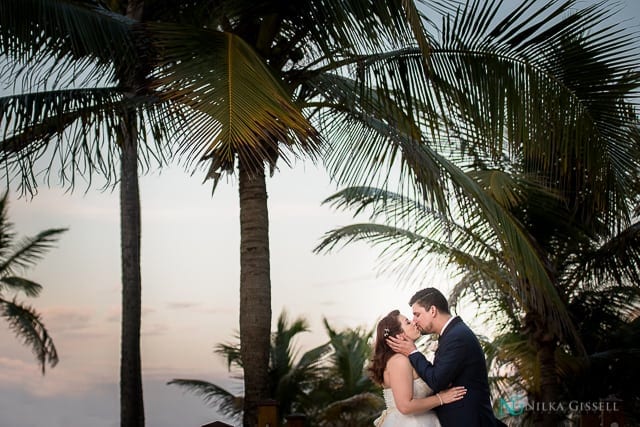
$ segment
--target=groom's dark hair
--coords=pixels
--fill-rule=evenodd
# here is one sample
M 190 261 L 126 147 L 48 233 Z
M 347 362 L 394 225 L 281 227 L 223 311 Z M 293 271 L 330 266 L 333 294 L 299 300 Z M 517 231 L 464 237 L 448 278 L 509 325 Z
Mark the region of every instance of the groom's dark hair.
M 425 288 L 415 293 L 411 298 L 409 302 L 409 307 L 416 303 L 428 310 L 431 306 L 435 306 L 440 313 L 450 314 L 447 301 L 443 294 L 439 290 L 435 288 Z

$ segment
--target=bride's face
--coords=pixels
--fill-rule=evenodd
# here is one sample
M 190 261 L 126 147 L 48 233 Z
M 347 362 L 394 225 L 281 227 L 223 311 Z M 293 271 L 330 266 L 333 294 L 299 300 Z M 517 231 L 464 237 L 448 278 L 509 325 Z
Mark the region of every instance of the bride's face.
M 402 330 L 406 337 L 411 340 L 414 341 L 420 337 L 421 333 L 417 326 L 406 317 L 403 315 L 399 315 L 398 320 L 400 321 Z

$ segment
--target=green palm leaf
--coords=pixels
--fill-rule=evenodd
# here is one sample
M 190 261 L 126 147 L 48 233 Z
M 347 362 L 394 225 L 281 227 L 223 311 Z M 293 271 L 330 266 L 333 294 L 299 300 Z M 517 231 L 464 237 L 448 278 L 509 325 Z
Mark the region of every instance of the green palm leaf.
M 19 337 L 24 340 L 24 344 L 31 348 L 39 363 L 44 374 L 47 363 L 52 367 L 56 366 L 59 360 L 56 348 L 51 338 L 40 317 L 33 308 L 13 301 L 6 300 L 0 294 L 0 316 L 9 322 L 10 329 Z
M 233 418 L 237 420 L 241 418 L 242 412 L 243 399 L 234 395 L 225 389 L 216 385 L 205 381 L 190 379 L 173 379 L 166 384 L 171 385 L 176 385 L 202 398 L 207 405 L 214 407 L 222 414 Z
M 22 277 L 15 276 L 16 272 L 33 267 L 53 245 L 57 241 L 59 235 L 67 229 L 51 229 L 38 233 L 35 237 L 25 238 L 16 243 L 12 225 L 8 220 L 8 196 L 6 192 L 0 199 L 0 316 L 8 321 L 10 329 L 32 350 L 44 374 L 47 363 L 53 368 L 58 362 L 58 356 L 56 348 L 39 314 L 31 307 L 18 302 L 14 299 L 10 300 L 5 296 L 7 292 L 17 293 L 24 292 L 26 296 L 33 297 L 37 296 L 43 287 L 39 284 Z
M 11 275 L 18 270 L 23 270 L 34 266 L 37 262 L 41 260 L 45 253 L 51 249 L 58 238 L 67 229 L 51 229 L 43 231 L 32 237 L 26 237 L 18 242 L 14 241 L 15 236 L 12 230 L 13 225 L 8 220 L 8 195 L 6 192 L 0 199 L 0 274 L 6 279 L 7 275 Z M 26 287 L 32 289 L 36 289 L 25 282 Z M 14 281 L 14 285 L 19 285 L 19 281 Z M 11 283 L 13 279 L 9 279 L 7 283 Z
M 34 266 L 43 256 L 47 251 L 51 249 L 61 233 L 65 232 L 68 229 L 51 229 L 42 232 L 31 238 L 26 238 L 11 247 L 10 253 L 5 256 L 4 253 L 0 259 L 0 274 L 4 275 L 13 273 L 19 269 L 25 269 Z M 1 252 L 5 253 L 5 247 Z
M 601 246 L 592 251 L 587 251 L 577 260 L 576 267 L 566 279 L 570 283 L 583 284 L 588 287 L 598 288 L 602 283 L 615 283 L 621 285 L 640 283 L 640 223 L 635 222 Z
M 114 87 L 95 87 L 89 88 L 50 90 L 0 97 L 0 124 L 4 136 L 0 150 L 0 160 L 7 165 L 7 170 L 19 178 L 22 189 L 34 193 L 36 184 L 33 168 L 38 159 L 46 159 L 46 176 L 57 169 L 52 166 L 56 161 L 61 172 L 59 176 L 62 182 L 74 186 L 77 174 L 86 178 L 90 184 L 94 172 L 99 172 L 109 182 L 116 181 L 119 173 L 118 164 L 113 160 L 119 156 L 117 143 L 121 138 L 121 123 L 120 112 L 127 109 L 136 110 L 137 118 L 142 127 L 140 131 L 140 166 L 147 169 L 153 161 L 163 164 L 166 155 L 170 154 L 170 148 L 164 141 L 180 138 L 177 130 L 186 122 L 180 111 L 152 96 L 125 97 L 122 90 Z
M 57 69 L 57 76 L 61 77 L 68 73 L 75 75 L 80 60 L 81 68 L 91 67 L 94 73 L 92 78 L 110 79 L 115 71 L 110 65 L 117 62 L 127 69 L 132 70 L 136 57 L 136 51 L 131 34 L 131 28 L 133 21 L 122 15 L 111 12 L 100 2 L 92 0 L 77 1 L 67 0 L 50 1 L 46 0 L 5 0 L 0 5 L 0 44 L 2 51 L 16 59 L 13 71 L 19 74 L 38 70 L 46 64 L 55 65 Z M 36 73 L 38 77 L 49 73 L 43 67 L 44 74 Z M 34 75 L 26 75 L 26 79 L 34 79 Z
M 191 108 L 190 119 L 194 124 L 192 131 L 195 140 L 202 142 L 184 147 L 190 159 L 214 158 L 216 165 L 226 171 L 232 170 L 236 154 L 241 161 L 253 164 L 265 161 L 272 163 L 281 155 L 286 160 L 289 153 L 301 147 L 313 153 L 319 141 L 318 135 L 262 60 L 247 43 L 235 34 L 164 25 L 149 27 L 164 61 L 157 77 L 157 88 L 163 92 L 163 96 Z M 282 150 L 279 141 L 289 147 L 288 152 Z
M 0 295 L 5 291 L 20 292 L 24 292 L 26 296 L 33 297 L 37 297 L 42 289 L 42 286 L 32 281 L 19 277 L 11 276 L 9 277 L 0 277 Z

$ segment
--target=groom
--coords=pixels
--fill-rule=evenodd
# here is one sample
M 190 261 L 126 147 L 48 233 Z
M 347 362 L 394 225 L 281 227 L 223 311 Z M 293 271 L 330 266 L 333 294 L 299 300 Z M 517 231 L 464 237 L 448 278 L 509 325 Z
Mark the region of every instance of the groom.
M 472 427 L 499 426 L 503 424 L 495 418 L 491 407 L 486 364 L 484 354 L 476 336 L 464 323 L 460 317 L 450 315 L 447 300 L 437 288 L 427 288 L 417 292 L 409 301 L 414 317 L 413 322 L 425 333 L 439 333 L 438 349 L 436 350 L 433 363 L 429 362 L 423 354 L 419 352 L 413 342 L 407 339 L 392 337 L 387 338 L 388 343 L 393 350 L 409 357 L 411 363 L 418 374 L 436 393 L 452 386 L 465 386 L 467 390 L 465 397 L 459 401 L 437 407 L 436 412 L 443 427 Z

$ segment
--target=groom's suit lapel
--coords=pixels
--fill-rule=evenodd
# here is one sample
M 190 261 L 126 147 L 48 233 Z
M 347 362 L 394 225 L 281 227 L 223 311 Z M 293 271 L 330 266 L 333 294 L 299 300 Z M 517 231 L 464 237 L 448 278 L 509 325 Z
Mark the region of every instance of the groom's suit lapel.
M 443 339 L 446 342 L 445 338 L 451 331 L 455 325 L 462 322 L 462 319 L 459 317 L 454 317 L 446 328 L 444 332 L 438 339 L 438 346 L 435 352 L 434 357 L 434 363 L 438 355 L 438 353 L 443 343 Z
M 462 319 L 459 317 L 454 317 L 446 328 L 443 334 L 439 337 L 439 341 L 448 334 L 449 334 L 455 325 L 456 325 L 462 322 Z

